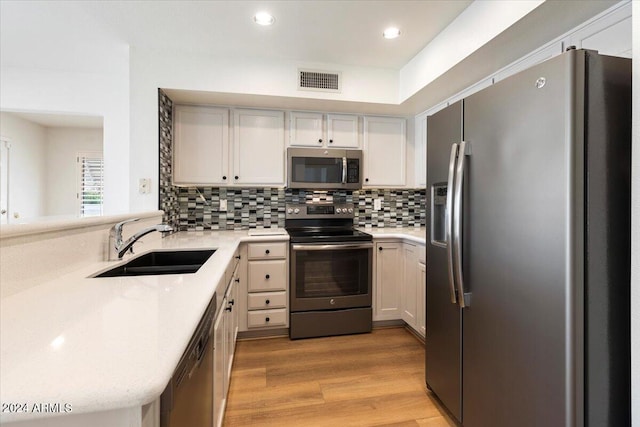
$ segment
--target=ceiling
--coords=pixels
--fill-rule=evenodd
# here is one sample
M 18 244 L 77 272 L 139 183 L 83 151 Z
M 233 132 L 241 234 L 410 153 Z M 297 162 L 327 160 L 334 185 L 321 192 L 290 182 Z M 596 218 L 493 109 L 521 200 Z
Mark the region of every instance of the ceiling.
M 400 69 L 468 6 L 472 1 L 381 0 L 377 1 L 353 0 L 324 0 L 268 1 L 103 1 L 73 2 L 93 19 L 102 23 L 113 36 L 130 45 L 154 49 L 165 49 L 191 52 L 219 57 L 270 58 L 372 67 Z M 258 11 L 269 11 L 276 19 L 274 26 L 264 27 L 255 24 L 252 18 Z M 381 34 L 387 26 L 395 26 L 401 29 L 401 36 L 393 40 L 384 39 Z

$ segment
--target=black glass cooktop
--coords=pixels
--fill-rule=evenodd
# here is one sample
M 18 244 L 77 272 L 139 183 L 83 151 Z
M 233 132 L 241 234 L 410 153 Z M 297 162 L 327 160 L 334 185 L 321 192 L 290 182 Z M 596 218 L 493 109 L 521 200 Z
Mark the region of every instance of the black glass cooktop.
M 287 232 L 289 233 L 291 242 L 296 243 L 308 243 L 331 242 L 369 241 L 372 241 L 372 235 L 351 228 L 335 227 L 304 227 L 302 228 L 287 228 Z

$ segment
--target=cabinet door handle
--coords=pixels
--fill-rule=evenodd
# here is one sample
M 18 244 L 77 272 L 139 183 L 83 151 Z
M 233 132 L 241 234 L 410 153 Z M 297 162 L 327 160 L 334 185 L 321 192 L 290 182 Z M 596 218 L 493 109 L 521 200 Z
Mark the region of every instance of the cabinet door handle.
M 321 143 L 324 141 L 321 139 L 319 139 L 318 142 Z
M 236 283 L 239 283 L 240 281 L 239 277 L 238 279 L 237 277 L 235 280 Z
M 242 256 L 239 255 L 235 256 L 235 258 L 236 259 L 240 260 L 242 258 L 240 257 Z
M 228 303 L 233 306 L 235 303 L 235 299 L 233 299 Z
M 235 175 L 237 176 L 234 176 L 234 179 L 237 180 L 239 179 L 239 176 Z
M 270 300 L 268 298 L 265 302 L 265 305 L 269 305 L 270 304 Z
M 269 255 L 270 254 L 270 250 L 268 248 L 266 251 L 265 249 L 265 254 Z
M 365 182 L 368 182 L 370 180 L 367 178 L 365 178 Z
M 225 176 L 222 177 L 224 181 L 225 180 L 228 178 Z
M 266 322 L 269 322 L 270 320 L 269 316 L 268 318 L 267 316 L 265 319 Z
M 265 278 L 268 279 L 270 279 L 270 275 L 268 274 L 266 274 Z
M 378 250 L 381 251 L 383 250 L 383 247 L 378 247 Z
M 329 143 L 333 143 L 333 139 L 331 139 L 330 138 Z

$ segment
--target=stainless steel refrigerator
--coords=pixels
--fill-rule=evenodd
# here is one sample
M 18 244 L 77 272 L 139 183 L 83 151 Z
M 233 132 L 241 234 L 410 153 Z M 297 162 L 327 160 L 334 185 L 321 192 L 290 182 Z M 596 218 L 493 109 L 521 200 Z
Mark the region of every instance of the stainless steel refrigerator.
M 427 118 L 427 157 L 428 213 L 426 319 L 426 384 L 457 421 L 467 427 L 534 426 L 630 426 L 630 226 L 631 60 L 604 56 L 592 51 L 571 50 L 493 85 Z

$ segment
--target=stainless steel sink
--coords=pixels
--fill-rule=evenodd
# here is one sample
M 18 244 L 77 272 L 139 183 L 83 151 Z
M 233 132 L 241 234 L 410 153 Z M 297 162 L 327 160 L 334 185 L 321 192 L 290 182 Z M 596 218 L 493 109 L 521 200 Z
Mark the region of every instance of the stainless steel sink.
M 94 278 L 111 277 L 151 275 L 184 274 L 195 273 L 209 258 L 216 250 L 192 250 L 170 251 L 154 251 L 140 256 L 128 262 L 93 276 Z

